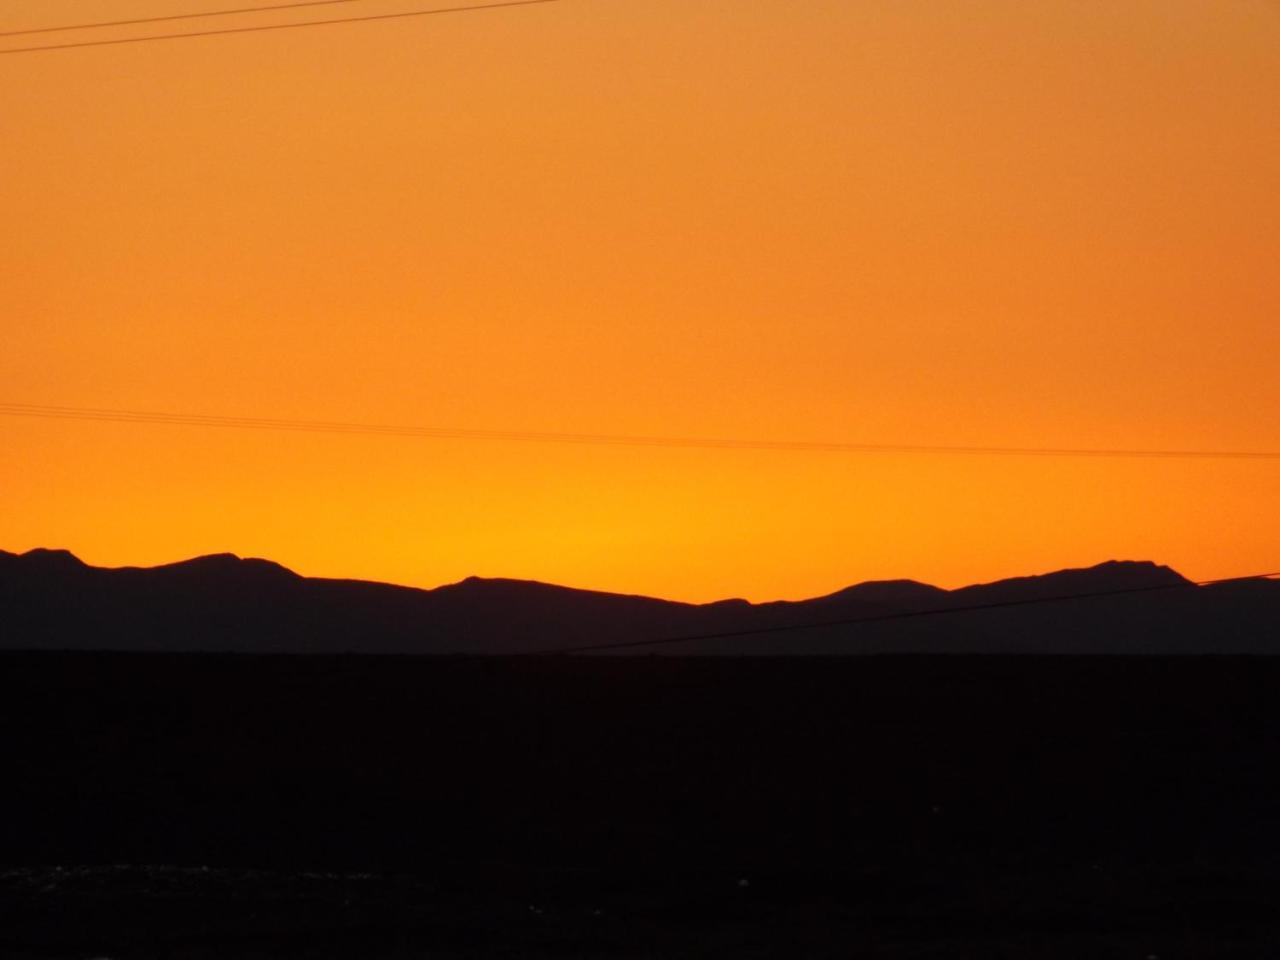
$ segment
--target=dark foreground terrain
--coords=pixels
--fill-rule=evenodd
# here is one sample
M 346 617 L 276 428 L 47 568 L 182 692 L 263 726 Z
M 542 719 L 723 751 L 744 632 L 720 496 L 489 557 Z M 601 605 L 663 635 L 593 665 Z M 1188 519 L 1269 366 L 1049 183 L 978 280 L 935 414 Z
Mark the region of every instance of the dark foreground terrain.
M 1012 658 L 527 659 L 69 654 L 0 655 L 0 957 L 670 957 L 1274 957 L 1280 954 L 1280 783 L 1274 750 L 1280 731 L 1280 660 L 1267 658 Z

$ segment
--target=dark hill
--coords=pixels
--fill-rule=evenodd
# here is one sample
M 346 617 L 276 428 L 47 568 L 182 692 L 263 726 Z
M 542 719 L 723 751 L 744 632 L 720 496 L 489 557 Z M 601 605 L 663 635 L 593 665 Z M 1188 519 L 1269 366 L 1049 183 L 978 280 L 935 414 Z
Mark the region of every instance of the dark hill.
M 221 554 L 150 568 L 91 568 L 66 550 L 36 550 L 20 555 L 0 551 L 0 649 L 330 653 L 511 654 L 578 646 L 746 631 L 774 631 L 633 648 L 626 652 L 714 655 L 797 655 L 889 653 L 1270 653 L 1280 648 L 1280 582 L 1246 582 L 1197 587 L 1167 567 L 1144 562 L 1115 562 L 948 591 L 906 580 L 864 583 L 812 600 L 753 604 L 738 600 L 699 605 L 561 587 L 531 581 L 471 578 L 430 591 L 362 581 L 302 577 L 273 562 Z M 808 625 L 869 618 L 871 622 L 812 627 Z

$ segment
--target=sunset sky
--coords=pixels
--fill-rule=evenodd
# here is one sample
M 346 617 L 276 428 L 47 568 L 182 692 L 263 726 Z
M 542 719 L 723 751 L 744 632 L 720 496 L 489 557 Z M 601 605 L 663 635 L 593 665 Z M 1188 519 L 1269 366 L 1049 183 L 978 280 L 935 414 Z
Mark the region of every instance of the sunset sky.
M 1280 451 L 1280 3 L 1273 0 L 564 0 L 518 9 L 0 56 L 0 402 L 489 430 L 897 444 Z M 0 416 L 0 548 L 67 547 L 94 564 L 155 564 L 218 551 L 273 558 L 303 573 L 433 586 L 478 573 L 693 600 L 814 596 L 860 580 L 907 577 L 950 586 L 1119 558 L 1159 560 L 1199 579 L 1280 570 L 1280 460 L 1130 459 L 687 449 L 300 433 Z M 0 31 L 253 5 L 254 0 L 0 0 Z M 0 38 L 0 47 L 455 6 L 423 0 L 359 0 L 316 9 L 115 30 Z

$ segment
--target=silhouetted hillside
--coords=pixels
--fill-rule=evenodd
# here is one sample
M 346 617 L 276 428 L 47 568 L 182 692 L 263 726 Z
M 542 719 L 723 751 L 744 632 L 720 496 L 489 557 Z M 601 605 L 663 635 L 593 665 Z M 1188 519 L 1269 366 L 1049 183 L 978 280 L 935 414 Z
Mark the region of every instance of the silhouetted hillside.
M 814 655 L 890 653 L 1271 653 L 1280 634 L 1280 583 L 1257 581 L 1197 587 L 1167 567 L 1145 562 L 1115 562 L 948 591 L 910 581 L 867 582 L 813 600 L 752 604 L 738 600 L 699 605 L 561 587 L 529 581 L 472 578 L 428 591 L 365 581 L 304 578 L 272 562 L 220 554 L 152 568 L 95 568 L 65 551 L 36 550 L 20 555 L 0 551 L 0 615 L 3 649 L 328 653 L 511 654 L 690 635 L 704 639 L 617 651 L 681 655 Z

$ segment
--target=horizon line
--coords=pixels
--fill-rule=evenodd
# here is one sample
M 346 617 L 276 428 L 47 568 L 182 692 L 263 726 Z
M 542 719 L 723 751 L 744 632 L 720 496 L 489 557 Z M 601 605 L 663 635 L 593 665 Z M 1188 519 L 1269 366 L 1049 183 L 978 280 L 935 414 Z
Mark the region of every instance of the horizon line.
M 524 577 L 471 575 L 431 586 L 421 586 L 384 580 L 371 580 L 358 577 L 302 574 L 281 562 L 266 557 L 246 556 L 230 551 L 217 551 L 149 565 L 125 564 L 114 566 L 91 563 L 69 548 L 34 547 L 24 551 L 11 551 L 0 548 L 0 554 L 19 558 L 35 554 L 64 554 L 88 569 L 108 571 L 147 571 L 179 566 L 203 560 L 229 558 L 238 563 L 260 562 L 270 564 L 299 579 L 371 584 L 415 591 L 430 592 L 458 586 L 469 581 L 500 582 L 532 585 L 567 591 L 652 600 L 659 602 L 699 607 L 728 603 L 742 603 L 752 606 L 799 603 L 823 599 L 864 586 L 886 584 L 911 584 L 949 594 L 969 589 L 992 586 L 1017 580 L 1028 580 L 1068 573 L 1093 571 L 1106 566 L 1143 566 L 1169 572 L 1182 579 L 1184 586 L 1207 586 L 1223 583 L 1280 577 L 1280 571 L 1200 580 L 1190 579 L 1173 567 L 1153 560 L 1121 560 L 1113 558 L 1085 566 L 1068 566 L 1032 574 L 1017 574 L 963 584 L 956 587 L 944 587 L 908 577 L 895 577 L 857 581 L 827 592 L 798 598 L 780 598 L 768 600 L 749 600 L 740 596 L 728 596 L 706 601 L 680 600 L 631 591 L 582 587 Z

